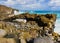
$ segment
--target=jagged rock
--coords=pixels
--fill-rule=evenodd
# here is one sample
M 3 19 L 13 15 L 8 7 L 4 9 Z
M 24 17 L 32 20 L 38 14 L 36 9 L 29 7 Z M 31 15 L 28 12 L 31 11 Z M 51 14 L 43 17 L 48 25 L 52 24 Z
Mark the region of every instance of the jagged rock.
M 38 15 L 36 14 L 37 15 L 33 14 L 33 15 L 31 15 L 28 13 L 27 14 L 21 14 L 13 17 L 11 18 L 8 18 L 8 20 L 7 21 L 11 22 L 9 23 L 8 24 L 6 23 L 7 26 L 8 26 L 7 28 L 9 27 L 9 30 L 10 30 L 10 27 L 9 26 L 11 25 L 11 23 L 14 25 L 12 26 L 13 28 L 17 28 L 17 29 L 19 28 L 21 30 L 21 29 L 26 31 L 28 30 L 29 31 L 31 29 L 33 30 L 33 29 L 39 30 L 40 31 L 41 30 L 41 32 L 40 33 L 44 35 L 44 34 L 48 33 L 48 34 L 53 32 L 53 26 L 54 24 L 53 23 L 55 22 L 55 19 L 56 19 L 56 15 L 53 15 L 53 14 L 48 15 L 48 18 L 47 15 Z M 15 20 L 16 18 L 21 19 L 21 17 L 23 17 L 22 19 L 26 19 L 27 23 L 22 23 L 22 22 L 20 22 L 18 23 L 18 21 L 15 24 L 13 20 Z M 51 22 L 50 20 L 54 21 L 54 22 Z M 9 21 L 11 19 L 12 22 Z M 42 27 L 42 30 L 41 30 L 41 27 Z M 52 17 L 49 16 L 51 15 Z M 15 27 L 13 27 L 13 26 L 15 26 Z M 15 18 L 15 19 L 12 19 Z M 44 32 L 44 31 L 46 31 Z M 4 23 L 5 24 L 5 23 Z M 2 26 L 1 26 L 2 27 Z M 43 31 L 43 32 L 42 31 Z M 39 32 L 38 32 L 39 33 Z M 42 32 L 42 33 L 41 32 Z
M 0 5 L 0 20 L 3 20 L 9 17 L 15 16 L 14 15 L 15 13 L 13 12 L 18 12 L 18 10 L 17 9 L 13 9 L 13 8 L 2 5 Z
M 55 43 L 59 43 L 60 41 L 60 37 L 58 33 L 54 32 L 52 34 L 53 39 Z
M 0 5 L 0 13 L 7 14 L 14 14 L 14 10 L 18 11 L 18 10 L 13 8 L 2 5 Z
M 14 25 L 10 25 L 13 23 L 10 24 L 9 22 L 6 22 L 0 21 L 0 27 L 1 33 L 0 31 L 1 35 L 0 36 L 3 36 L 1 37 L 5 36 L 6 38 L 6 35 L 12 34 L 12 36 L 14 32 L 15 34 L 15 30 L 16 30 Z
M 26 43 L 26 39 L 27 41 L 30 41 L 31 39 L 34 39 L 37 38 L 36 41 L 34 43 L 36 42 L 39 43 L 41 41 L 41 43 L 49 43 L 50 39 L 49 37 L 45 37 L 45 36 L 50 36 L 51 35 L 52 38 L 55 38 L 58 39 L 59 35 L 57 35 L 54 33 L 54 28 L 55 28 L 56 15 L 55 14 L 46 14 L 46 15 L 41 15 L 41 14 L 29 14 L 29 13 L 23 13 L 23 14 L 19 14 L 18 16 L 16 12 L 17 10 L 12 8 L 14 8 L 7 7 L 3 5 L 0 5 L 0 29 L 1 31 L 0 32 L 4 33 L 0 35 L 0 36 L 2 35 L 2 36 L 4 36 L 5 38 L 18 38 L 18 39 L 21 39 L 22 43 L 24 42 L 24 43 Z M 37 37 L 42 37 L 42 38 L 37 38 Z M 46 42 L 46 40 L 48 40 L 48 42 Z M 44 41 L 41 41 L 41 40 L 44 40 Z M 50 42 L 50 43 L 53 43 L 53 42 Z M 45 41 L 44 39 L 46 39 Z M 56 37 L 57 36 L 57 38 Z M 53 41 L 51 40 L 51 41 Z M 2 42 L 2 43 L 4 43 Z M 2 31 L 3 31 L 3 32 Z M 5 36 L 6 35 L 6 36 Z M 24 40 L 24 41 L 23 40 Z M 40 40 L 40 41 L 39 41 Z M 14 43 L 14 42 L 13 42 Z

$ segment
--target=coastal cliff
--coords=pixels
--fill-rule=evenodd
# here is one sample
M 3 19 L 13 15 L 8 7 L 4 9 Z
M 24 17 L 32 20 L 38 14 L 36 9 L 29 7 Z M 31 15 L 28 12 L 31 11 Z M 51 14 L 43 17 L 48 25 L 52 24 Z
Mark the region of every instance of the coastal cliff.
M 21 43 L 37 43 L 40 42 L 43 43 L 46 42 L 47 43 L 47 40 L 51 42 L 48 42 L 48 43 L 53 43 L 58 41 L 58 38 L 60 38 L 60 35 L 57 33 L 54 32 L 54 28 L 55 28 L 55 22 L 56 22 L 57 15 L 56 14 L 46 14 L 46 15 L 41 15 L 41 14 L 30 14 L 30 13 L 23 13 L 18 15 L 16 15 L 14 13 L 11 13 L 15 11 L 13 9 L 8 9 L 9 7 L 3 6 L 3 7 L 1 7 L 1 12 L 0 12 L 0 39 L 1 41 L 0 41 L 1 43 L 4 43 L 4 42 L 6 43 L 7 42 L 7 43 L 20 43 L 21 42 Z M 44 39 L 48 39 L 44 41 Z M 8 14 L 8 12 L 11 12 Z M 4 42 L 3 42 L 3 39 L 4 39 Z M 42 41 L 44 41 L 44 42 L 42 42 Z M 13 10 L 11 11 L 11 10 Z M 9 11 L 7 12 L 7 11 Z M 41 40 L 43 40 L 41 41 Z M 4 9 L 3 9 L 4 8 Z M 5 40 L 6 39 L 6 40 Z M 11 40 L 10 39 L 11 39 Z M 51 40 L 50 40 L 51 39 Z M 10 40 L 10 41 L 9 40 Z M 38 40 L 38 41 L 37 41 Z M 40 41 L 39 41 L 40 40 Z

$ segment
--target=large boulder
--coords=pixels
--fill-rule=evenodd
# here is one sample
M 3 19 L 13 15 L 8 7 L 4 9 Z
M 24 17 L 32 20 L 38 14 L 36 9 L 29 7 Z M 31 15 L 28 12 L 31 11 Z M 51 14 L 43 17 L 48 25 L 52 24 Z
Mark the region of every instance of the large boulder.
M 16 29 L 14 25 L 13 24 L 8 22 L 0 21 L 0 37 L 5 37 L 10 35 L 11 37 L 15 31 Z M 15 36 L 13 36 L 13 37 L 14 37 Z M 12 34 L 12 35 L 11 35 L 11 34 Z
M 14 10 L 18 11 L 18 10 L 13 8 L 2 5 L 0 5 L 0 13 L 5 14 L 14 14 Z
M 6 21 L 5 23 L 4 22 L 1 22 L 1 24 L 5 25 L 5 27 L 4 28 L 9 30 L 9 32 L 11 32 L 16 29 L 16 32 L 18 28 L 21 31 L 22 30 L 24 32 L 24 31 L 27 31 L 30 32 L 31 30 L 36 30 L 36 32 L 40 35 L 41 34 L 41 35 L 48 35 L 48 34 L 52 34 L 53 31 L 54 31 L 55 20 L 56 21 L 56 15 L 53 14 L 47 14 L 47 15 L 29 14 L 29 13 L 24 13 L 24 14 L 17 15 L 10 18 L 8 18 L 3 21 Z M 25 20 L 26 21 L 24 24 L 23 22 L 20 22 L 21 20 Z M 8 22 L 7 22 L 8 21 Z M 4 24 L 3 23 L 4 23 Z M 2 27 L 2 26 L 1 27 Z M 21 33 L 22 33 L 22 32 Z
M 17 9 L 13 9 L 13 8 L 2 5 L 0 5 L 0 20 L 3 20 L 9 17 L 15 16 L 14 15 L 15 13 L 19 11 Z

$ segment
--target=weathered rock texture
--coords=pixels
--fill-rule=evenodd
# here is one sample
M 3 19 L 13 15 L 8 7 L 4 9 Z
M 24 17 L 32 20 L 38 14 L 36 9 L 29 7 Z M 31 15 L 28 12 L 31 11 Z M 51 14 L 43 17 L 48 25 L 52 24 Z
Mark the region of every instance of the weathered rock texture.
M 13 38 L 0 38 L 0 43 L 16 43 L 18 41 Z
M 17 43 L 23 42 L 22 43 L 32 43 L 32 42 L 35 43 L 34 41 L 34 39 L 36 39 L 37 38 L 38 40 L 40 40 L 40 41 L 42 40 L 42 41 L 47 38 L 43 38 L 43 40 L 42 39 L 38 39 L 39 37 L 46 37 L 47 36 L 48 41 L 50 40 L 49 37 L 52 36 L 51 39 L 55 41 L 56 40 L 57 41 L 58 39 L 56 39 L 56 36 L 55 36 L 56 34 L 54 33 L 54 28 L 55 28 L 56 15 L 55 14 L 46 14 L 46 15 L 41 15 L 41 14 L 29 14 L 29 13 L 23 13 L 24 14 L 14 15 L 14 14 L 12 14 L 12 13 L 14 9 L 8 8 L 8 7 L 4 6 L 1 5 L 0 9 L 1 11 L 0 12 L 1 17 L 0 17 L 0 29 L 2 30 L 0 32 L 2 32 L 2 34 L 0 34 L 0 36 L 3 39 L 3 38 L 14 38 L 19 41 Z M 15 41 L 11 42 L 11 43 L 15 43 Z M 39 41 L 38 42 L 36 41 L 36 43 L 38 43 Z M 12 17 L 9 17 L 9 15 Z M 6 43 L 9 43 L 10 41 Z M 8 11 L 9 13 L 6 12 Z M 59 37 L 59 35 L 57 35 Z M 53 43 L 52 41 L 51 43 Z M 13 15 L 13 16 L 10 15 Z M 3 43 L 3 42 L 0 42 Z M 2 32 L 3 31 L 3 32 Z M 3 38 L 2 37 L 3 37 Z M 5 39 L 4 39 L 5 40 Z M 8 39 L 7 39 L 8 40 Z M 55 39 L 55 40 L 54 40 Z M 46 41 L 45 41 L 46 42 Z M 43 43 L 44 43 L 44 42 Z M 49 43 L 49 42 L 48 42 Z
M 0 20 L 2 20 L 8 17 L 9 17 L 9 16 L 14 14 L 14 11 L 19 11 L 16 9 L 12 9 L 14 8 L 3 6 L 5 5 L 0 5 Z

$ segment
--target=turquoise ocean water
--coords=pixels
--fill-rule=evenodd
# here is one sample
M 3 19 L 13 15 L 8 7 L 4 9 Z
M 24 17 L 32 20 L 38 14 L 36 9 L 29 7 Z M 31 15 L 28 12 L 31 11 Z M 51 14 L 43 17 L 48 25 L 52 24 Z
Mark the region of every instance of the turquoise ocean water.
M 55 27 L 54 31 L 60 34 L 60 11 L 31 11 L 30 13 L 42 14 L 56 14 L 57 16 L 56 22 L 55 23 Z

